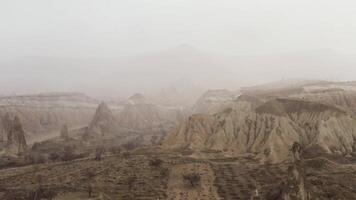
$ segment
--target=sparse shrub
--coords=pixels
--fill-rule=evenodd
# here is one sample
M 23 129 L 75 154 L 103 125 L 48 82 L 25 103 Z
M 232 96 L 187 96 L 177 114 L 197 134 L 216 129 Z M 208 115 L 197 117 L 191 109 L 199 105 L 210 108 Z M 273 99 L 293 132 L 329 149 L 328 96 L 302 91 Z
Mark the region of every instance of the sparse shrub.
M 149 162 L 149 165 L 153 167 L 160 167 L 162 164 L 163 162 L 164 161 L 158 158 L 153 158 L 155 159 L 151 159 Z
M 88 180 L 92 180 L 96 175 L 94 171 L 90 169 L 88 169 L 85 171 L 85 175 Z
M 136 144 L 132 141 L 130 142 L 129 142 L 125 144 L 122 145 L 122 146 L 125 150 L 130 151 L 134 150 L 136 148 Z
M 157 145 L 159 141 L 159 140 L 158 136 L 155 135 L 151 137 L 151 141 L 150 139 L 152 145 Z
M 121 152 L 121 148 L 117 146 L 112 146 L 114 147 L 110 147 L 109 150 L 113 155 L 119 155 Z
M 198 185 L 200 182 L 201 178 L 199 174 L 195 173 L 193 173 L 189 174 L 183 175 L 183 178 L 185 182 L 189 184 L 189 186 L 194 187 L 198 186 Z
M 94 171 L 90 169 L 88 169 L 87 171 L 86 169 L 85 175 L 87 179 L 87 183 L 88 195 L 89 198 L 92 197 L 93 188 L 91 183 L 94 178 L 96 175 Z
M 34 191 L 30 192 L 27 198 L 29 200 L 53 200 L 57 195 L 57 194 L 54 189 L 44 187 L 43 184 L 43 179 L 42 175 L 38 175 L 35 177 L 36 185 L 37 183 L 37 187 Z
M 189 156 L 193 154 L 194 153 L 193 150 L 188 147 L 185 147 L 178 150 L 183 156 Z
M 35 191 L 31 191 L 26 199 L 29 200 L 54 200 L 57 195 L 57 194 L 53 189 L 41 187 L 38 187 Z
M 122 154 L 123 158 L 129 158 L 130 154 L 129 152 L 123 152 Z
M 62 160 L 65 161 L 70 161 L 75 159 L 74 150 L 75 149 L 71 146 L 65 146 L 64 151 L 62 156 Z
M 36 150 L 39 149 L 40 145 L 41 146 L 39 142 L 35 142 L 32 146 L 32 150 Z
M 91 198 L 92 196 L 93 189 L 91 183 L 88 183 L 88 197 Z
M 137 179 L 136 175 L 133 175 L 127 178 L 127 182 L 129 190 L 132 190 L 133 187 L 135 182 Z
M 46 161 L 46 159 L 44 155 L 40 153 L 32 152 L 29 153 L 24 156 L 24 158 L 26 163 L 31 164 L 36 164 L 45 163 Z
M 39 174 L 37 175 L 36 175 L 35 179 L 37 184 L 38 184 L 39 187 L 41 187 L 43 182 L 43 176 Z
M 127 143 L 122 145 L 122 147 L 128 151 L 131 151 L 139 147 L 144 141 L 143 137 L 141 136 L 139 136 L 137 137 L 131 141 Z
M 28 162 L 23 158 L 25 157 L 18 157 L 6 156 L 2 155 L 4 156 L 0 156 L 0 169 L 12 167 L 16 167 L 26 165 L 30 162 Z
M 168 177 L 169 173 L 169 169 L 167 168 L 161 168 L 160 175 L 162 178 L 167 177 Z
M 269 156 L 271 152 L 271 149 L 269 148 L 265 148 L 263 152 L 265 156 Z
M 52 162 L 53 162 L 57 161 L 60 157 L 61 156 L 57 153 L 50 153 L 49 158 Z
M 137 180 L 137 178 L 135 174 L 134 174 L 130 176 L 126 179 L 126 182 L 128 186 L 129 194 L 128 198 L 129 200 L 133 200 L 136 199 L 133 190 L 135 183 Z
M 328 163 L 329 162 L 325 159 L 311 159 L 313 160 L 308 160 L 307 163 L 308 167 L 318 170 L 320 170 L 326 167 Z

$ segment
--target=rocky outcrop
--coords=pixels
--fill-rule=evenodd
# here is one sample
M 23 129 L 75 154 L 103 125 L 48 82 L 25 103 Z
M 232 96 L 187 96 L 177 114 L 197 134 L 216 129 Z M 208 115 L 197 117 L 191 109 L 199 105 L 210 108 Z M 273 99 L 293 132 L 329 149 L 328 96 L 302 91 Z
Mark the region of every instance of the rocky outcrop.
M 188 147 L 196 150 L 209 149 L 232 152 L 236 154 L 249 153 L 254 153 L 263 161 L 268 161 L 277 162 L 286 159 L 294 142 L 299 142 L 302 146 L 319 145 L 326 153 L 345 153 L 352 152 L 355 144 L 356 132 L 356 120 L 345 112 L 335 107 L 319 103 L 287 99 L 277 99 L 269 101 L 253 109 L 253 102 L 244 99 L 236 102 L 234 108 L 227 109 L 214 115 L 193 115 L 178 127 L 177 131 L 169 136 L 162 146 L 169 148 Z
M 106 134 L 112 134 L 116 133 L 119 129 L 117 120 L 109 108 L 106 103 L 101 103 L 97 108 L 93 118 L 92 119 L 85 134 L 91 136 L 103 136 Z
M 47 135 L 55 136 L 61 128 L 63 124 L 67 124 L 69 127 L 78 128 L 86 126 L 90 121 L 98 104 L 96 100 L 89 97 L 83 94 L 77 93 L 46 93 L 46 94 L 15 96 L 10 96 L 0 97 L 0 117 L 5 117 L 5 113 L 9 113 L 13 116 L 18 116 L 21 120 L 22 125 L 26 132 L 29 142 L 33 142 L 38 138 L 48 138 Z
M 9 114 L 6 114 L 4 118 L 3 116 L 2 122 L 3 126 L 3 132 L 5 135 L 5 151 L 10 154 L 17 154 L 22 153 L 27 150 L 27 145 L 25 135 L 20 119 L 16 116 L 12 119 Z

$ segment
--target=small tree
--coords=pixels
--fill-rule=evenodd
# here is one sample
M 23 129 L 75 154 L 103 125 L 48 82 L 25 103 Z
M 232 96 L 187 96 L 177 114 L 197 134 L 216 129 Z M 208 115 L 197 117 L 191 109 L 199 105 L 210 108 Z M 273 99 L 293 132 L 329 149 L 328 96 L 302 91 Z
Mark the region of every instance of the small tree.
M 96 148 L 95 153 L 95 160 L 100 161 L 102 158 L 103 153 L 104 155 L 105 150 L 106 149 L 102 146 L 100 146 Z
M 132 142 L 129 142 L 125 144 L 122 145 L 122 146 L 125 150 L 130 151 L 134 150 L 137 146 L 135 143 L 136 142 L 130 141 Z
M 135 174 L 133 175 L 132 175 L 127 178 L 127 182 L 129 190 L 131 191 L 133 189 L 134 185 L 135 181 L 136 183 L 137 178 Z
M 201 178 L 199 174 L 195 173 L 193 173 L 189 174 L 183 175 L 183 178 L 185 182 L 190 183 L 188 184 L 192 187 L 196 187 L 200 182 Z
M 149 161 L 149 165 L 153 167 L 160 167 L 162 165 L 163 161 L 162 160 L 158 158 L 153 158 L 155 159 L 152 159 Z
M 163 178 L 165 178 L 169 176 L 169 169 L 165 167 L 164 167 L 162 168 L 161 168 L 160 172 L 160 176 Z
M 49 159 L 53 162 L 57 161 L 60 157 L 61 156 L 57 153 L 52 153 L 49 155 Z
M 122 154 L 123 158 L 127 159 L 128 158 L 130 157 L 130 153 L 128 152 L 123 152 Z
M 88 197 L 91 198 L 92 196 L 93 188 L 91 183 L 95 177 L 96 175 L 94 171 L 89 169 L 88 169 L 85 174 L 86 178 L 87 178 L 88 188 Z
M 151 143 L 152 145 L 156 145 L 158 142 L 158 136 L 155 135 L 151 137 Z
M 114 147 L 110 147 L 109 151 L 114 155 L 119 155 L 121 152 L 121 148 L 117 146 L 112 146 Z
M 296 142 L 294 142 L 291 149 L 292 153 L 292 157 L 295 163 L 296 162 L 300 160 L 300 156 L 302 152 L 302 147 L 300 143 Z

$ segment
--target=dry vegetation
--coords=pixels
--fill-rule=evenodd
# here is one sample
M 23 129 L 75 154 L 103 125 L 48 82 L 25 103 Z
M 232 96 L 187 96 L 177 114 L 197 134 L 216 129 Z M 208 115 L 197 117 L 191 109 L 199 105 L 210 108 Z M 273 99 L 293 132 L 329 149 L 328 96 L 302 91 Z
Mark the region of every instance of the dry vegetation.
M 250 157 L 244 157 L 209 159 L 195 159 L 178 153 L 170 152 L 161 153 L 154 149 L 140 149 L 133 152 L 118 153 L 114 154 L 104 153 L 100 149 L 95 152 L 100 154 L 100 160 L 95 154 L 91 157 L 59 162 L 39 164 L 0 170 L 0 199 L 9 200 L 25 200 L 48 199 L 64 200 L 73 199 L 153 199 L 205 199 L 209 200 L 220 199 L 281 199 L 281 195 L 288 189 L 287 181 L 290 177 L 288 170 L 290 163 L 270 164 L 261 164 Z M 305 184 L 308 194 L 312 196 L 316 195 L 322 199 L 356 199 L 356 191 L 354 187 L 356 167 L 353 163 L 344 164 L 338 163 L 325 158 L 307 158 L 303 163 L 306 174 Z

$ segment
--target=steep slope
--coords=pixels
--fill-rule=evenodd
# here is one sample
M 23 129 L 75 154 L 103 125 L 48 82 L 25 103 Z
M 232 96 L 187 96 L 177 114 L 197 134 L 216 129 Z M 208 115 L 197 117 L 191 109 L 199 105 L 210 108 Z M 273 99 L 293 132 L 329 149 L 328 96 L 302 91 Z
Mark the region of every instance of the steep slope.
M 185 147 L 200 148 L 204 148 L 207 138 L 211 137 L 215 133 L 216 122 L 215 118 L 209 115 L 205 114 L 195 114 L 190 117 L 185 121 L 178 127 L 177 131 L 168 136 L 168 137 L 164 142 L 164 147 L 175 148 Z
M 108 107 L 106 103 L 101 103 L 96 110 L 91 122 L 90 122 L 87 131 L 86 129 L 85 137 L 99 136 L 103 136 L 107 134 L 113 134 L 118 132 L 119 130 L 118 122 L 111 111 Z
M 303 146 L 318 145 L 326 152 L 331 153 L 349 153 L 353 151 L 356 141 L 356 120 L 345 112 L 337 108 L 331 106 L 318 103 L 298 100 L 282 99 L 276 99 L 267 102 L 255 109 L 251 109 L 252 102 L 246 104 L 239 101 L 237 102 L 245 107 L 237 107 L 225 110 L 212 116 L 206 115 L 195 115 L 191 117 L 179 127 L 177 131 L 168 137 L 163 146 L 168 148 L 173 147 L 189 147 L 196 150 L 209 149 L 219 150 L 229 152 L 233 154 L 253 153 L 263 160 L 276 161 L 280 161 L 287 158 L 291 145 L 295 142 L 300 142 Z

